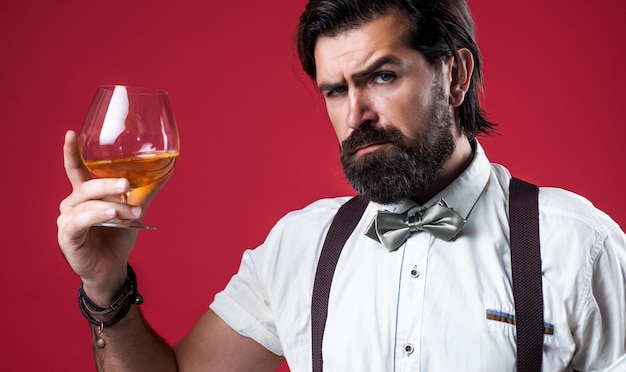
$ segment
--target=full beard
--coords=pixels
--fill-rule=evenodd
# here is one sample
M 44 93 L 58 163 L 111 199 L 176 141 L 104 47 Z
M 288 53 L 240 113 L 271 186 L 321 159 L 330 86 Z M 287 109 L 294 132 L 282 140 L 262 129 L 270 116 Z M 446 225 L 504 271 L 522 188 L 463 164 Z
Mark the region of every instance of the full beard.
M 455 149 L 455 144 L 451 129 L 454 123 L 445 94 L 441 88 L 435 88 L 432 104 L 425 115 L 423 124 L 413 138 L 407 138 L 398 130 L 392 127 L 384 128 L 376 128 L 367 122 L 354 131 L 340 146 L 340 156 L 346 178 L 355 190 L 371 200 L 383 204 L 396 203 L 403 199 L 413 199 L 424 192 L 438 179 L 444 165 L 450 158 Z M 384 142 L 386 146 L 376 151 L 356 157 L 355 150 L 364 145 Z

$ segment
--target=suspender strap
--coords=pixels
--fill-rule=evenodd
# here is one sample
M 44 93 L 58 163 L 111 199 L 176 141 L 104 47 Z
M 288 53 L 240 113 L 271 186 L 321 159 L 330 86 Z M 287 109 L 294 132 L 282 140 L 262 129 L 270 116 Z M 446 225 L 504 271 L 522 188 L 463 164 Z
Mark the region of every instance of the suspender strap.
M 509 207 L 510 219 L 510 233 L 512 280 L 515 309 L 515 322 L 517 333 L 517 372 L 534 372 L 541 371 L 542 361 L 544 329 L 542 282 L 539 229 L 538 192 L 537 186 L 512 177 L 510 185 Z
M 323 359 L 322 358 L 322 342 L 327 316 L 330 289 L 337 262 L 345 243 L 354 230 L 366 208 L 369 201 L 359 196 L 355 196 L 343 205 L 339 209 L 332 222 L 326 237 L 320 256 L 318 263 L 313 290 L 311 312 L 313 372 L 322 372 Z
M 510 221 L 510 237 L 513 291 L 515 308 L 515 322 L 517 333 L 517 372 L 541 372 L 544 326 L 540 247 L 539 233 L 538 188 L 534 185 L 512 177 L 510 185 L 509 207 Z M 318 263 L 313 290 L 311 310 L 312 344 L 312 372 L 323 372 L 322 346 L 323 336 L 327 318 L 330 289 L 335 269 L 344 244 L 355 229 L 362 216 L 369 201 L 359 196 L 352 198 L 339 209 L 331 224 L 322 249 Z

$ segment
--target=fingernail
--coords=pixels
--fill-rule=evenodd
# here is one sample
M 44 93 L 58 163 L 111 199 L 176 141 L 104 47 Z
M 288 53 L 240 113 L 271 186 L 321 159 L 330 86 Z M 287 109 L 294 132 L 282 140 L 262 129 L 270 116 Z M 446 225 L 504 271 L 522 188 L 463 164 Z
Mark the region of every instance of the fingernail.
M 131 212 L 134 217 L 139 217 L 141 214 L 141 208 L 139 207 L 133 207 L 132 209 L 131 207 Z
M 114 208 L 110 208 L 105 210 L 105 214 L 110 217 L 114 217 L 116 213 L 116 210 Z

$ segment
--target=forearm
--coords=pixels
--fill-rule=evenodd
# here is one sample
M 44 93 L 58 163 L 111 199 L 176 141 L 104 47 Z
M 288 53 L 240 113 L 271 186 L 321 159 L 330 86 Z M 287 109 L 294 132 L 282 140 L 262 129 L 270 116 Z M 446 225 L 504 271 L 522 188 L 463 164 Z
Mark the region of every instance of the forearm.
M 138 293 L 136 275 L 131 266 L 127 264 L 126 278 L 123 282 L 122 289 L 114 292 L 102 288 L 115 288 L 105 283 L 121 283 L 121 278 L 103 281 L 103 285 L 93 286 L 83 281 L 79 289 L 79 306 L 84 316 L 91 323 L 92 342 L 95 359 L 99 371 L 177 371 L 177 365 L 173 350 L 169 345 L 152 330 L 143 317 L 138 306 L 143 303 L 143 297 Z
M 171 347 L 148 326 L 137 306 L 133 306 L 128 313 L 118 324 L 101 329 L 91 324 L 92 342 L 95 360 L 98 371 L 138 371 L 177 371 L 177 367 L 175 355 Z M 101 338 L 106 344 L 103 348 L 99 347 L 97 341 Z

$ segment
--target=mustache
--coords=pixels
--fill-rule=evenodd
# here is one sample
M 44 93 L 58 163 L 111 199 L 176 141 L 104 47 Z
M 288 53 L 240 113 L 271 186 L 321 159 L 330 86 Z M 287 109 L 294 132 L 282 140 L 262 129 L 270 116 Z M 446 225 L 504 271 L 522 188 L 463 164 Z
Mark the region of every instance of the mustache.
M 341 143 L 340 148 L 341 152 L 344 156 L 353 155 L 358 149 L 368 145 L 380 143 L 391 143 L 399 146 L 403 146 L 402 135 L 396 128 L 376 128 L 370 125 L 363 125 L 351 133 L 350 136 Z

